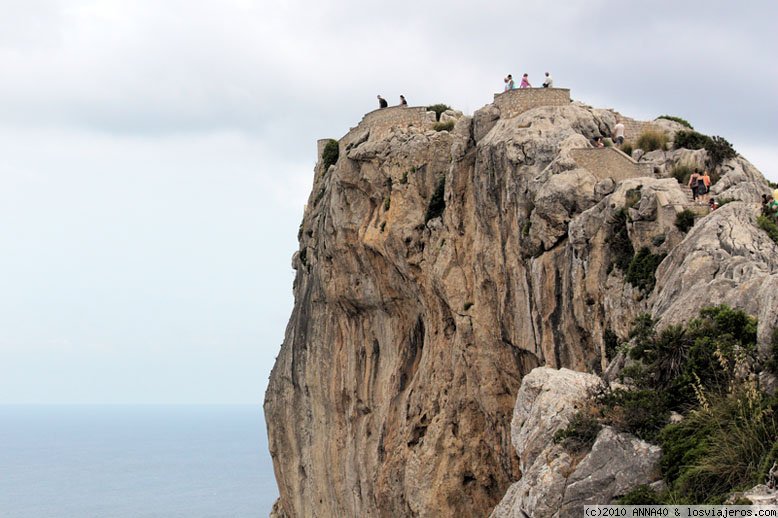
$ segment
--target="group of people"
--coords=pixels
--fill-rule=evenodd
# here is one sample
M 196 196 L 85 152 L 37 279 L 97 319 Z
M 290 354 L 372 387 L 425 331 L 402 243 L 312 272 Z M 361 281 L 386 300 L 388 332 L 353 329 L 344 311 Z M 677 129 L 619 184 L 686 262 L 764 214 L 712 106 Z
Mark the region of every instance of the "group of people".
M 388 102 L 379 94 L 377 96 L 379 104 L 379 109 L 388 107 Z M 408 105 L 404 95 L 400 95 L 400 101 L 398 105 L 398 106 L 403 107 L 407 107 Z
M 708 200 L 708 195 L 711 183 L 711 179 L 707 170 L 706 170 L 701 173 L 699 169 L 695 169 L 691 175 L 688 182 L 688 186 L 692 191 L 693 201 L 697 204 L 702 204 L 709 203 L 714 200 Z
M 508 74 L 504 79 L 505 86 L 504 87 L 504 91 L 512 90 L 516 88 L 514 80 L 511 74 Z M 528 74 L 524 72 L 519 87 L 520 89 L 533 87 L 529 81 Z M 545 72 L 545 78 L 542 87 L 547 88 L 553 87 L 553 79 L 549 72 Z
M 620 146 L 624 143 L 625 137 L 625 127 L 622 121 L 617 119 L 617 122 L 614 127 L 611 137 L 613 143 Z M 602 135 L 596 135 L 591 139 L 591 144 L 596 148 L 602 148 L 606 147 L 606 143 Z

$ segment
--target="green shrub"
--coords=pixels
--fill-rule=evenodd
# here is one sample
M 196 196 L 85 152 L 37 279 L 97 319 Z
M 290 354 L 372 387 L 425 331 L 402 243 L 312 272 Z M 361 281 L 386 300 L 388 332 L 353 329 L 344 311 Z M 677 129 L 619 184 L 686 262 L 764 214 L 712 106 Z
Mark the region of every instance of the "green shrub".
M 691 150 L 704 149 L 710 138 L 707 136 L 698 132 L 689 130 L 691 131 L 679 131 L 675 134 L 674 141 L 674 149 L 689 149 Z
M 661 119 L 670 120 L 676 122 L 690 129 L 693 129 L 692 125 L 686 120 L 682 118 L 674 116 L 666 115 L 662 115 L 656 118 Z
M 436 131 L 450 131 L 454 128 L 455 124 L 454 120 L 450 120 L 446 122 L 438 122 L 432 127 Z
M 752 354 L 756 347 L 756 320 L 742 311 L 724 305 L 703 308 L 697 318 L 690 321 L 686 326 L 669 326 L 658 333 L 654 330 L 654 322 L 649 315 L 640 315 L 634 322 L 630 337 L 634 344 L 629 357 L 643 363 L 647 370 L 647 375 L 638 387 L 660 391 L 668 396 L 671 410 L 684 411 L 698 403 L 698 390 L 713 393 L 726 392 L 733 380 L 738 355 Z
M 755 353 L 757 320 L 742 311 L 722 305 L 705 308 L 685 326 L 675 325 L 656 332 L 654 320 L 647 314 L 638 315 L 630 332 L 633 345 L 629 356 L 638 362 L 621 373 L 629 375 L 635 387 L 632 391 L 618 389 L 598 395 L 604 422 L 648 440 L 657 440 L 663 450 L 661 464 L 663 478 L 669 491 L 654 496 L 639 487 L 629 493 L 632 503 L 650 503 L 655 496 L 665 503 L 708 504 L 721 503 L 732 491 L 752 486 L 761 481 L 778 456 L 778 399 L 759 392 L 755 381 L 744 381 L 736 373 L 750 362 Z M 665 424 L 671 410 L 686 413 L 685 418 L 676 424 Z M 773 346 L 778 353 L 778 330 L 773 337 Z
M 770 188 L 773 189 L 778 189 L 778 183 L 767 180 L 767 182 Z
M 644 440 L 649 441 L 655 440 L 660 430 L 667 424 L 669 417 L 669 410 L 665 395 L 660 392 L 650 389 L 628 390 L 620 388 L 598 395 L 597 402 L 603 407 L 603 421 L 619 431 L 630 433 Z
M 613 234 L 609 241 L 609 246 L 613 259 L 613 265 L 622 271 L 626 271 L 634 255 L 634 248 L 629 237 L 627 226 L 627 215 L 626 210 L 622 208 L 615 213 L 615 222 L 613 226 Z
M 725 160 L 734 158 L 737 154 L 731 144 L 725 139 L 719 136 L 713 136 L 708 142 L 705 147 L 712 167 L 716 167 L 722 164 Z
M 778 225 L 769 216 L 759 215 L 757 219 L 758 226 L 767 233 L 770 238 L 775 242 L 778 243 Z
M 657 235 L 652 238 L 652 242 L 653 246 L 658 247 L 662 245 L 666 240 L 666 235 L 664 234 L 661 234 Z
M 405 185 L 403 184 L 407 184 L 409 171 L 405 171 L 402 175 L 400 180 L 400 184 Z
M 447 110 L 451 109 L 449 106 L 441 103 L 440 103 L 426 107 L 426 111 L 434 111 L 436 115 L 436 120 L 439 121 L 441 114 Z
M 384 211 L 388 211 L 390 207 L 391 201 L 390 197 L 386 197 L 384 200 L 383 205 L 383 209 Z
M 731 491 L 750 487 L 762 481 L 764 466 L 775 458 L 775 443 L 778 439 L 778 405 L 775 399 L 769 399 L 752 386 L 745 386 L 730 394 L 711 399 L 707 407 L 693 412 L 678 424 L 669 425 L 658 437 L 663 450 L 662 465 L 664 478 L 684 500 L 699 504 L 707 503 L 714 504 L 722 503 Z
M 522 225 L 521 232 L 522 237 L 526 237 L 529 236 L 532 224 L 530 219 L 526 219 Z
M 765 362 L 765 369 L 769 372 L 778 377 L 778 327 L 773 329 L 771 336 L 770 349 L 769 355 Z
M 661 505 L 665 503 L 661 495 L 646 485 L 641 485 L 634 488 L 622 497 L 617 499 L 615 503 L 622 505 Z
M 680 184 L 685 186 L 688 185 L 689 179 L 692 173 L 693 173 L 692 168 L 686 165 L 676 165 L 672 170 L 671 174 L 678 182 Z
M 661 262 L 665 258 L 666 254 L 652 254 L 648 248 L 642 248 L 631 260 L 626 272 L 625 280 L 637 288 L 641 289 L 644 293 L 650 293 L 653 289 L 656 281 L 655 274 L 656 270 Z
M 606 328 L 603 334 L 603 339 L 605 354 L 608 361 L 612 360 L 617 354 L 619 343 L 618 337 L 615 333 L 611 328 Z
M 330 166 L 335 164 L 339 157 L 339 146 L 337 141 L 333 139 L 330 139 L 325 146 L 323 150 L 322 157 L 323 170 L 326 172 Z
M 659 131 L 648 130 L 643 132 L 636 141 L 636 147 L 646 152 L 657 150 L 665 149 L 668 141 L 667 135 L 663 132 Z
M 736 201 L 739 201 L 734 198 L 719 198 L 718 197 L 717 202 L 719 208 L 729 203 Z
M 571 419 L 567 427 L 556 432 L 553 438 L 554 442 L 563 446 L 567 450 L 572 453 L 576 453 L 588 450 L 593 445 L 598 434 L 601 428 L 599 421 L 592 415 L 582 412 L 577 412 Z
M 685 209 L 679 213 L 677 213 L 675 221 L 675 225 L 680 231 L 686 233 L 694 225 L 695 221 L 695 215 L 691 210 Z
M 631 157 L 633 152 L 633 147 L 631 143 L 626 141 L 621 145 L 620 150 L 626 154 Z
M 445 200 L 444 196 L 445 190 L 445 176 L 440 176 L 435 190 L 431 198 L 426 212 L 424 221 L 426 223 L 431 220 L 442 215 L 445 209 Z
M 636 206 L 640 200 L 642 195 L 641 193 L 642 185 L 639 185 L 638 187 L 627 190 L 625 194 L 625 209 L 632 208 Z
M 711 167 L 714 168 L 722 164 L 727 159 L 734 158 L 737 154 L 731 144 L 725 138 L 718 136 L 710 137 L 695 131 L 678 131 L 674 138 L 674 145 L 675 149 L 685 148 L 686 149 L 706 149 Z

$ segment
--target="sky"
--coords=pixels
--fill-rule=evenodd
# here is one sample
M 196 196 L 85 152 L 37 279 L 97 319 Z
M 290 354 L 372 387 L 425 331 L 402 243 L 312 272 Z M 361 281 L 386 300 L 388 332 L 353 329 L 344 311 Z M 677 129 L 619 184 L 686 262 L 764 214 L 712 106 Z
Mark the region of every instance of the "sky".
M 79 403 L 260 403 L 293 305 L 291 257 L 312 181 L 317 139 L 343 136 L 368 111 L 377 108 L 376 93 L 396 104 L 403 93 L 411 106 L 443 102 L 469 114 L 490 102 L 506 74 L 527 74 L 538 85 L 545 71 L 553 73 L 556 86 L 570 88 L 573 99 L 645 120 L 664 114 L 682 116 L 703 133 L 724 136 L 769 179 L 778 182 L 778 68 L 776 64 L 778 2 L 656 1 L 650 3 L 601 1 L 421 2 L 197 0 L 0 0 L 0 335 L 0 404 Z

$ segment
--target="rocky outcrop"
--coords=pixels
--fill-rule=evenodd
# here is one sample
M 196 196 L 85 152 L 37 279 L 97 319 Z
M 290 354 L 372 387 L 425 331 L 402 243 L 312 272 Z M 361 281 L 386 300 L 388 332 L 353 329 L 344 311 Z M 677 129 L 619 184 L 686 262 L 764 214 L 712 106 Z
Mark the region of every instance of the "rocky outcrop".
M 581 516 L 585 505 L 606 504 L 635 486 L 656 482 L 659 478 L 659 462 L 661 450 L 630 435 L 616 432 L 611 427 L 604 427 L 598 435 L 590 451 L 583 454 L 572 453 L 552 440 L 556 432 L 566 427 L 574 415 L 584 407 L 592 392 L 602 381 L 597 376 L 561 369 L 537 368 L 526 376 L 519 391 L 512 424 L 514 445 L 519 456 L 522 478 L 508 489 L 506 495 L 491 514 L 491 518 L 558 517 Z
M 613 113 L 575 104 L 538 107 L 508 118 L 493 104 L 468 117 L 452 111 L 445 116 L 456 123 L 451 131 L 434 131 L 429 113 L 404 124 L 382 112 L 375 128 L 368 118 L 339 142 L 340 159 L 326 170 L 319 164 L 299 234 L 300 248 L 293 258 L 295 305 L 267 391 L 265 408 L 271 452 L 281 496 L 276 511 L 279 516 L 387 516 L 487 515 L 522 474 L 509 426 L 521 380 L 538 365 L 599 373 L 606 364 L 602 337 L 607 329 L 624 338 L 635 315 L 646 310 L 666 322 L 690 318 L 702 304 L 727 302 L 744 307 L 760 318 L 760 340 L 764 341 L 776 318 L 776 246 L 754 226 L 754 194 L 770 190 L 752 167 L 736 159 L 719 183 L 720 195 L 739 193 L 743 202 L 732 203 L 702 219 L 685 235 L 673 225 L 685 202 L 685 190 L 673 179 L 646 177 L 618 181 L 592 173 L 576 162 L 570 150 L 586 147 L 591 136 L 605 134 L 615 124 Z M 657 288 L 647 293 L 625 282 L 623 270 L 614 267 L 616 234 L 624 223 L 624 209 L 631 215 L 626 228 L 631 247 L 668 255 L 657 271 Z M 579 505 L 586 495 L 570 490 L 570 504 Z M 624 456 L 638 447 L 624 440 Z M 598 472 L 594 458 L 589 472 Z

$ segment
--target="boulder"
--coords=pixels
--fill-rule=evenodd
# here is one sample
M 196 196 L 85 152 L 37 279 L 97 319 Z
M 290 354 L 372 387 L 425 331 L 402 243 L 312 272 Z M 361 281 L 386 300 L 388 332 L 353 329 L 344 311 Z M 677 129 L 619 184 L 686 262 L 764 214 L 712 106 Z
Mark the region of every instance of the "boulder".
M 518 395 L 512 423 L 512 440 L 520 459 L 522 478 L 511 486 L 503 499 L 492 512 L 491 518 L 556 517 L 582 516 L 583 506 L 609 503 L 638 485 L 655 483 L 660 480 L 659 464 L 661 449 L 625 433 L 619 433 L 610 427 L 602 427 L 590 451 L 583 454 L 572 454 L 553 440 L 555 433 L 569 424 L 571 418 L 584 407 L 593 390 L 603 382 L 597 376 L 561 369 L 537 368 L 524 378 Z

